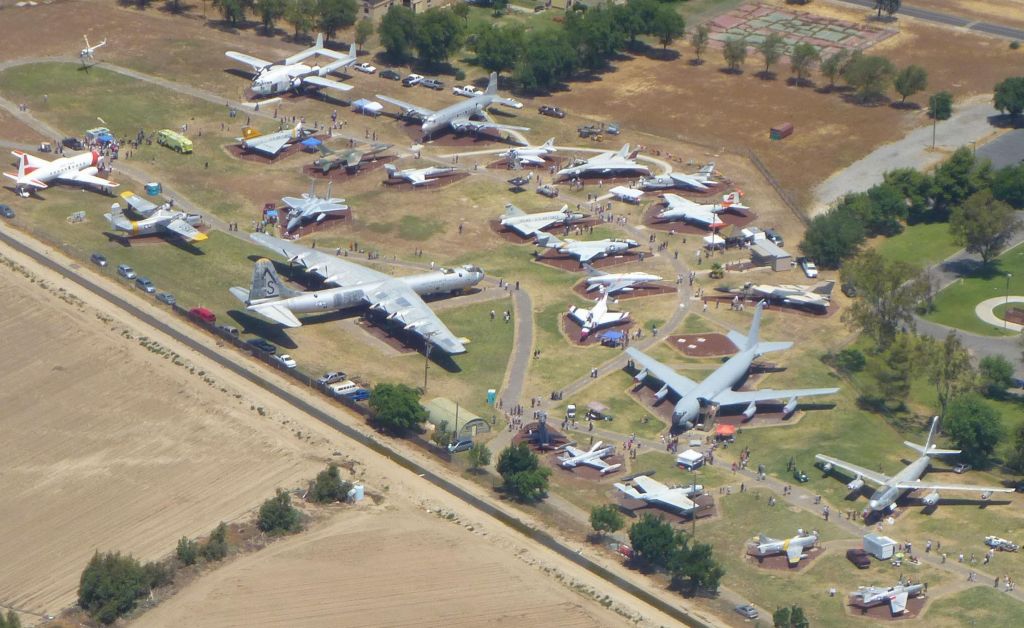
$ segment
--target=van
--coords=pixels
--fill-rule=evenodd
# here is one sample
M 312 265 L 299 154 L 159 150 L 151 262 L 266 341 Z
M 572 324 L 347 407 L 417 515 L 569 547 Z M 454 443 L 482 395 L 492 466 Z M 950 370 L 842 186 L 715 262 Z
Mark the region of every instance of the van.
M 134 279 L 138 276 L 136 273 L 129 265 L 125 264 L 120 264 L 117 268 L 117 273 L 122 277 L 129 280 Z
M 334 396 L 344 396 L 353 393 L 361 387 L 351 380 L 343 380 L 345 381 L 338 382 L 328 385 L 328 388 Z
M 170 129 L 165 129 L 158 132 L 156 139 L 158 144 L 171 148 L 177 152 L 182 153 L 193 153 L 193 144 L 190 139 Z
M 577 409 L 575 404 L 568 404 L 566 408 L 566 418 L 571 420 L 576 418 L 576 411 Z
M 189 316 L 210 324 L 215 323 L 216 317 L 214 313 L 205 307 L 196 307 L 189 310 Z
M 471 438 L 460 438 L 455 440 L 448 445 L 448 451 L 451 453 L 456 453 L 464 451 L 467 451 L 473 447 L 473 442 Z

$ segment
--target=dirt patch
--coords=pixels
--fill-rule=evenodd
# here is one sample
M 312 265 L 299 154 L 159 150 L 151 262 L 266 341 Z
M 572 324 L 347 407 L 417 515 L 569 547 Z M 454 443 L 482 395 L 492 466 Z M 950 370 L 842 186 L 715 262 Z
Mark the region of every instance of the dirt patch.
M 755 563 L 759 567 L 763 569 L 770 570 L 798 572 L 807 569 L 814 560 L 825 554 L 825 549 L 818 547 L 813 547 L 806 550 L 806 557 L 801 558 L 799 562 L 791 566 L 785 553 L 774 554 L 767 556 L 757 556 L 756 545 L 749 545 L 747 549 L 747 562 Z
M 673 335 L 668 338 L 667 343 L 687 356 L 696 357 L 728 356 L 736 353 L 738 349 L 734 343 L 724 334 L 716 333 L 701 333 L 703 334 Z
M 659 202 L 648 207 L 644 214 L 643 224 L 649 228 L 664 231 L 671 231 L 679 233 L 706 236 L 711 234 L 711 230 L 681 220 L 665 221 L 657 218 L 658 213 L 667 207 L 667 203 Z M 741 229 L 753 223 L 758 219 L 758 215 L 751 210 L 745 215 L 730 210 L 726 210 L 718 214 L 719 219 L 726 224 L 728 228 Z
M 584 271 L 582 264 L 575 258 L 550 249 L 535 257 L 535 261 L 555 268 L 572 272 Z M 608 268 L 639 261 L 639 253 L 632 251 L 622 253 L 593 260 L 588 265 L 600 269 Z M 644 257 L 650 257 L 651 253 L 646 253 Z
M 892 621 L 910 619 L 920 616 L 928 600 L 924 595 L 907 599 L 906 611 L 898 615 L 893 615 L 889 604 L 885 603 L 867 607 L 857 598 L 850 596 L 848 603 L 848 613 L 855 616 L 868 618 L 878 621 Z
M 673 294 L 677 292 L 676 288 L 671 285 L 655 282 L 633 285 L 632 291 L 626 292 L 621 292 L 614 294 L 614 299 L 619 301 L 666 294 Z M 587 292 L 587 285 L 586 281 L 582 281 L 573 286 L 573 291 L 578 295 L 585 298 L 594 298 L 598 291 Z
M 336 181 L 350 181 L 357 178 L 380 169 L 386 164 L 390 163 L 396 160 L 397 156 L 385 156 L 361 162 L 358 168 L 351 172 L 345 167 L 336 167 L 331 169 L 325 174 L 321 168 L 313 165 L 312 163 L 303 166 L 303 173 L 306 177 Z

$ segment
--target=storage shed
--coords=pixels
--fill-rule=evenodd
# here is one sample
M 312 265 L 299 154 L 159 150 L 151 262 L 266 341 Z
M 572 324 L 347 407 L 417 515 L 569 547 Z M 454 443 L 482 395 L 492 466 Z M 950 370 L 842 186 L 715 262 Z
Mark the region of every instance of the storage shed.
M 781 140 L 791 135 L 794 131 L 794 124 L 787 122 L 775 126 L 770 129 L 770 140 Z
M 792 256 L 787 252 L 769 240 L 764 239 L 755 241 L 750 247 L 751 253 L 751 260 L 757 266 L 770 266 L 776 271 L 781 271 L 788 270 L 792 265 Z
M 423 405 L 428 414 L 428 422 L 437 428 L 442 422 L 447 422 L 447 429 L 452 430 L 457 437 L 472 437 L 479 433 L 488 432 L 492 429 L 490 423 L 447 398 L 438 397 Z

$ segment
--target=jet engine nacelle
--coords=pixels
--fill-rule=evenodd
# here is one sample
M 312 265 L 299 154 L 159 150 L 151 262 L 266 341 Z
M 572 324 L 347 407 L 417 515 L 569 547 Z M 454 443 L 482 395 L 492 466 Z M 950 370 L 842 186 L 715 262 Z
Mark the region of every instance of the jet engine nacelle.
M 927 506 L 933 506 L 937 504 L 940 498 L 939 492 L 933 492 L 923 497 L 923 503 Z
M 823 463 L 822 468 L 826 473 L 831 471 L 833 469 L 833 465 L 830 463 Z
M 91 176 L 98 174 L 99 170 L 95 167 L 91 166 L 80 170 L 80 174 Z
M 657 401 L 660 401 L 666 397 L 669 391 L 667 384 L 654 393 L 654 396 Z
M 783 418 L 788 418 L 796 411 L 798 402 L 796 397 L 792 397 L 783 408 Z
M 756 413 L 757 409 L 755 402 L 751 402 L 747 407 L 742 413 L 746 420 L 751 420 Z
M 847 484 L 847 488 L 852 491 L 860 490 L 864 485 L 864 480 L 859 477 Z
M 634 376 L 634 380 L 639 383 L 641 383 L 645 380 L 648 375 L 648 369 L 643 369 Z
M 991 498 L 993 492 L 989 491 L 985 491 L 981 493 L 981 499 L 986 501 Z

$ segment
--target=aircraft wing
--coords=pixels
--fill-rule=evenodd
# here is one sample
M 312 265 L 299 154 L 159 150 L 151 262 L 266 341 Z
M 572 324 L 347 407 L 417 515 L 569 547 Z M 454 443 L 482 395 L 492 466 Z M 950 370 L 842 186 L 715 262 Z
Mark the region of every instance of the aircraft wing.
M 898 482 L 896 486 L 901 489 L 917 490 L 915 489 L 932 490 L 966 491 L 971 492 L 996 492 L 1011 493 L 1016 492 L 1014 488 L 997 487 L 999 488 L 957 484 L 953 484 L 933 483 L 917 481 Z
M 302 325 L 296 316 L 286 307 L 277 302 L 269 302 L 267 303 L 260 303 L 248 306 L 248 309 L 256 312 L 284 326 L 294 328 Z
M 422 107 L 383 95 L 378 94 L 376 97 L 381 100 L 397 106 L 408 112 L 413 112 L 422 117 L 426 118 L 435 112 L 429 108 Z
M 606 292 L 609 294 L 613 294 L 626 288 L 628 288 L 638 283 L 636 280 L 630 279 L 621 279 L 606 285 Z
M 751 402 L 789 399 L 795 397 L 815 396 L 833 394 L 838 392 L 839 388 L 820 388 L 818 389 L 797 389 L 783 390 L 765 389 L 749 391 L 740 391 L 726 390 L 714 396 L 711 400 L 723 406 L 741 404 L 747 404 Z
M 406 330 L 418 335 L 449 354 L 465 353 L 465 348 L 461 341 L 451 332 L 414 290 L 402 281 L 395 279 L 380 284 L 371 291 L 364 293 L 364 299 L 369 302 L 371 308 L 386 312 L 389 319 L 403 323 Z
M 673 489 L 657 495 L 653 500 L 657 502 L 679 510 L 689 510 L 693 509 L 695 505 L 693 501 L 686 497 L 683 490 L 679 489 Z
M 425 184 L 428 180 L 427 179 L 424 171 L 416 170 L 418 171 L 410 171 L 404 175 L 410 183 L 414 186 Z
M 485 129 L 495 129 L 508 130 L 529 131 L 528 127 L 505 125 L 492 122 L 488 120 L 480 121 L 476 121 L 472 120 L 468 118 L 457 118 L 450 121 L 450 126 L 457 131 L 463 131 L 467 130 L 474 131 L 479 131 Z
M 577 448 L 570 445 L 565 447 L 565 451 L 567 452 L 570 457 L 578 457 L 588 452 Z
M 320 87 L 322 87 L 339 91 L 348 91 L 354 88 L 353 86 L 348 84 L 317 76 L 307 76 L 302 79 L 302 83 L 308 83 Z
M 891 612 L 894 614 L 902 613 L 906 609 L 909 593 L 905 591 L 890 597 L 890 602 Z
M 662 483 L 647 476 L 642 475 L 632 479 L 632 482 L 641 488 L 645 494 L 657 493 L 666 491 L 667 487 Z
M 286 257 L 290 261 L 306 267 L 308 271 L 324 278 L 325 282 L 341 287 L 357 285 L 389 279 L 390 276 L 367 267 L 312 249 L 260 233 L 254 233 L 249 236 L 255 242 Z
M 603 472 L 603 471 L 612 466 L 599 457 L 596 456 L 583 461 L 581 463 L 593 467 Z
M 682 396 L 697 387 L 697 383 L 684 376 L 677 373 L 671 368 L 648 356 L 635 348 L 631 347 L 626 349 L 627 354 L 652 376 L 661 381 L 678 395 Z
M 181 218 L 176 218 L 163 225 L 164 229 L 191 242 L 206 240 L 208 236 L 197 229 Z
M 879 485 L 883 484 L 891 478 L 879 472 L 872 471 L 862 467 L 837 459 L 828 456 L 817 454 L 814 459 L 828 464 L 864 479 Z
M 788 561 L 791 564 L 795 564 L 799 562 L 802 556 L 804 547 L 799 544 L 790 542 L 784 545 Z
M 695 177 L 689 175 L 672 172 L 669 176 L 677 183 L 699 191 L 706 191 L 710 188 L 706 185 Z
M 517 155 L 516 159 L 524 163 L 541 165 L 547 163 L 541 157 L 533 155 Z
M 131 192 L 125 192 L 120 195 L 136 213 L 144 216 L 148 216 L 159 207 L 150 201 Z
M 245 147 L 272 156 L 274 156 L 292 139 L 290 133 L 280 132 L 264 136 L 257 136 L 245 141 Z
M 117 187 L 120 185 L 106 179 L 87 174 L 80 172 L 75 172 L 56 177 L 63 182 L 74 182 L 87 184 L 105 188 Z
M 254 71 L 258 71 L 264 67 L 272 65 L 272 62 L 267 61 L 245 54 L 233 51 L 228 51 L 224 54 L 230 58 L 237 61 L 250 65 Z
M 577 255 L 580 262 L 585 263 L 589 262 L 605 253 L 605 249 L 603 247 L 591 246 L 568 247 L 571 254 Z

